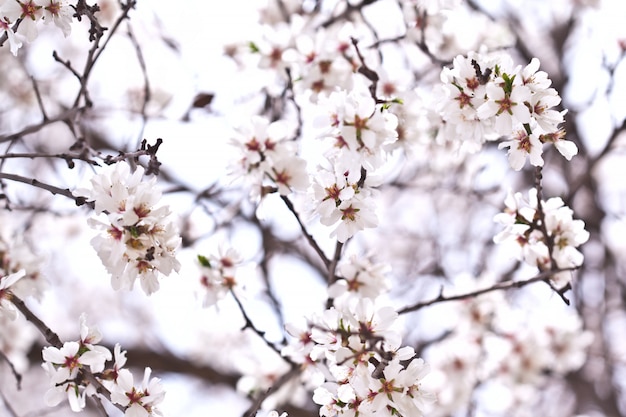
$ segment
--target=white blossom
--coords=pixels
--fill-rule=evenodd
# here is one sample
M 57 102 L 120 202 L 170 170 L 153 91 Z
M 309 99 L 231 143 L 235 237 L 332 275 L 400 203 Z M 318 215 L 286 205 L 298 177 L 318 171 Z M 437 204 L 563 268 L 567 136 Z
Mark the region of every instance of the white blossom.
M 111 393 L 111 401 L 126 407 L 125 417 L 149 417 L 162 415 L 157 407 L 163 400 L 165 393 L 159 378 L 154 377 L 150 379 L 151 373 L 151 368 L 145 368 L 144 377 L 140 386 L 135 386 L 132 374 L 126 369 L 120 370 L 118 375 L 117 382 Z
M 138 278 L 142 288 L 147 295 L 159 290 L 158 274 L 168 275 L 180 269 L 180 264 L 175 256 L 175 252 L 181 241 L 177 229 L 170 216 L 171 212 L 167 206 L 157 206 L 161 193 L 155 186 L 156 178 L 142 182 L 144 170 L 140 167 L 131 175 L 129 165 L 125 162 L 119 162 L 91 180 L 92 189 L 77 189 L 73 195 L 86 197 L 90 201 L 94 201 L 96 213 L 107 220 L 92 219 L 90 224 L 104 232 L 93 238 L 92 243 L 104 265 L 111 274 L 111 284 L 114 289 L 132 289 Z
M 25 271 L 21 270 L 17 272 L 0 278 L 0 315 L 5 315 L 11 319 L 15 319 L 17 313 L 15 307 L 11 301 L 11 295 L 10 288 L 16 284 L 19 280 L 25 276 Z
M 527 200 L 522 197 L 521 193 L 509 194 L 505 201 L 506 206 L 504 212 L 493 217 L 495 221 L 506 227 L 493 238 L 496 243 L 508 242 L 512 248 L 516 250 L 516 256 L 532 266 L 537 266 L 543 271 L 555 268 L 567 269 L 580 266 L 583 261 L 583 254 L 576 248 L 588 240 L 589 234 L 584 228 L 584 221 L 573 219 L 573 212 L 569 207 L 565 206 L 563 200 L 557 197 L 550 198 L 546 201 L 537 201 L 537 189 L 531 189 Z M 559 287 L 564 287 L 571 279 L 571 274 L 567 270 L 553 275 L 552 280 Z M 538 214 L 540 204 L 544 215 Z

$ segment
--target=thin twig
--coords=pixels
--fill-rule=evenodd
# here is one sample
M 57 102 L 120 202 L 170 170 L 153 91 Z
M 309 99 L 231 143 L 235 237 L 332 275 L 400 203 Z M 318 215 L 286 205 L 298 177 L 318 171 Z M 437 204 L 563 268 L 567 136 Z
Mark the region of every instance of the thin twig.
M 257 397 L 254 402 L 248 410 L 244 413 L 244 417 L 254 417 L 264 401 L 271 395 L 276 392 L 284 385 L 300 373 L 300 368 L 296 366 L 290 370 L 279 378 L 267 391 Z
M 290 211 L 294 214 L 304 236 L 307 240 L 311 246 L 319 256 L 324 265 L 328 268 L 331 262 L 324 253 L 315 240 L 308 232 L 300 217 L 295 209 L 293 204 L 287 196 L 281 195 L 281 198 L 285 203 Z
M 12 407 L 10 403 L 2 392 L 0 390 L 0 399 L 1 399 L 5 409 L 8 411 L 10 416 L 13 417 L 20 417 L 17 413 Z
M 49 118 L 45 109 L 42 99 L 38 84 L 34 77 L 30 75 L 30 77 L 37 101 L 42 114 L 43 120 L 44 122 L 48 120 Z
M 147 106 L 151 98 L 151 90 L 144 56 L 141 48 L 132 30 L 132 26 L 128 22 L 127 34 L 134 48 L 141 70 L 144 81 L 143 91 L 143 95 L 140 112 L 142 119 L 142 125 L 140 130 L 138 142 L 141 142 L 147 121 L 148 118 L 147 113 Z
M 16 380 L 17 388 L 18 390 L 22 390 L 21 389 L 22 374 L 18 373 L 13 364 L 10 360 L 5 354 L 4 352 L 0 351 L 0 359 L 4 360 L 8 365 L 12 372 Z
M 461 300 L 476 297 L 483 294 L 495 291 L 516 288 L 520 288 L 536 282 L 545 282 L 553 288 L 548 281 L 551 276 L 558 272 L 573 271 L 577 269 L 577 267 L 572 267 L 548 271 L 544 271 L 529 279 L 521 281 L 508 281 L 497 283 L 489 287 L 462 294 L 451 296 L 443 296 L 443 289 L 436 298 L 399 309 L 397 314 L 403 314 L 419 310 L 420 309 L 435 304 L 444 302 Z
M 68 188 L 64 189 L 45 183 L 33 178 L 29 178 L 14 174 L 0 172 L 0 179 L 6 179 L 31 185 L 35 187 L 43 189 L 50 192 L 54 195 L 62 195 L 71 199 L 75 201 L 77 205 L 81 205 L 85 204 L 93 208 L 94 206 L 93 202 L 87 202 L 84 197 L 80 197 L 74 196 Z
M 291 366 L 295 366 L 295 363 L 288 357 L 283 356 L 281 353 L 281 348 L 268 340 L 265 336 L 265 332 L 257 328 L 252 321 L 245 310 L 241 302 L 233 290 L 231 288 L 230 292 L 237 304 L 242 314 L 245 321 L 244 328 L 243 326 L 242 330 L 249 328 L 255 332 L 265 343 L 269 347 L 275 352 L 284 360 L 290 364 Z
M 28 321 L 32 323 L 43 336 L 50 345 L 60 349 L 63 345 L 58 335 L 54 332 L 41 320 L 31 311 L 21 299 L 11 292 L 9 292 L 9 300 L 25 317 Z
M 67 161 L 74 160 L 79 160 L 87 163 L 94 166 L 100 166 L 97 162 L 88 158 L 83 155 L 73 154 L 75 155 L 65 153 L 55 154 L 33 153 L 8 153 L 3 155 L 0 154 L 0 159 L 19 158 L 26 158 L 30 159 L 41 158 L 55 158 L 62 159 Z
M 54 118 L 45 120 L 40 123 L 28 126 L 20 131 L 12 134 L 0 136 L 0 143 L 12 141 L 20 138 L 26 135 L 37 132 L 46 126 L 58 122 L 67 122 L 77 114 L 85 110 L 85 107 L 78 107 L 67 110 Z
M 343 243 L 338 241 L 336 245 L 334 255 L 328 267 L 327 278 L 327 286 L 331 286 L 335 282 L 337 278 L 336 274 L 336 270 L 341 254 L 343 247 Z M 329 297 L 326 303 L 326 308 L 329 309 L 333 306 L 333 299 Z

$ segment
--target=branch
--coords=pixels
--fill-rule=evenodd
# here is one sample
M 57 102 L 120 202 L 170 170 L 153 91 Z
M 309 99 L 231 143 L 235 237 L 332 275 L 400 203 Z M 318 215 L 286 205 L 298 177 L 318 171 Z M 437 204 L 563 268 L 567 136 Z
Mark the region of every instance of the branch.
M 254 417 L 264 401 L 271 395 L 280 389 L 284 385 L 300 373 L 300 368 L 296 366 L 286 373 L 279 378 L 267 391 L 258 397 L 256 399 L 249 409 L 244 413 L 244 417 Z
M 142 138 L 148 118 L 147 113 L 147 106 L 151 98 L 151 89 L 144 56 L 138 41 L 134 34 L 130 23 L 128 23 L 127 34 L 134 48 L 141 70 L 144 81 L 143 92 L 143 97 L 140 112 L 142 120 L 142 127 L 139 136 L 140 140 Z
M 290 211 L 294 214 L 304 236 L 307 240 L 311 246 L 319 256 L 323 263 L 328 268 L 331 262 L 326 256 L 313 237 L 308 232 L 300 217 L 296 211 L 294 206 L 287 196 L 281 195 L 281 198 L 285 203 Z
M 403 314 L 419 310 L 420 309 L 435 304 L 444 302 L 461 300 L 475 297 L 487 293 L 500 290 L 506 290 L 514 288 L 520 288 L 536 282 L 546 282 L 554 291 L 554 287 L 547 280 L 554 274 L 560 272 L 577 270 L 577 267 L 572 267 L 570 268 L 566 268 L 542 272 L 533 277 L 523 281 L 506 281 L 497 283 L 490 287 L 458 295 L 448 297 L 443 295 L 443 288 L 437 297 L 428 301 L 420 302 L 411 306 L 404 307 L 398 310 L 398 314 Z
M 17 388 L 19 390 L 21 390 L 21 387 L 22 375 L 18 373 L 13 364 L 10 360 L 5 354 L 4 352 L 0 351 L 0 359 L 5 361 L 8 365 L 10 369 L 16 380 Z
M 80 197 L 74 196 L 68 188 L 64 189 L 45 183 L 39 181 L 33 178 L 29 178 L 14 174 L 0 172 L 0 179 L 6 179 L 31 185 L 35 187 L 43 189 L 55 195 L 59 194 L 69 198 L 75 201 L 76 205 L 80 206 L 85 204 L 92 208 L 95 207 L 93 202 L 87 202 L 84 197 Z
M 72 160 L 78 160 L 83 161 L 91 165 L 95 166 L 99 166 L 99 164 L 83 155 L 73 155 L 65 153 L 55 154 L 31 153 L 8 153 L 3 155 L 0 155 L 0 159 L 19 158 L 27 158 L 31 159 L 38 158 L 56 158 L 65 160 L 68 164 L 70 168 L 74 167 Z
M 22 137 L 28 134 L 37 132 L 46 126 L 58 122 L 67 122 L 77 114 L 85 110 L 85 107 L 76 107 L 66 111 L 58 116 L 54 118 L 45 120 L 40 123 L 26 127 L 19 132 L 7 135 L 0 136 L 0 143 L 8 142 L 13 141 Z
M 374 3 L 379 0 L 364 0 L 359 3 L 354 5 L 346 1 L 346 9 L 341 13 L 335 16 L 331 16 L 331 17 L 319 26 L 323 28 L 327 28 L 333 24 L 337 22 L 347 18 L 354 12 L 360 11 L 364 7 Z
M 287 362 L 292 366 L 296 365 L 291 358 L 282 355 L 280 347 L 269 341 L 265 336 L 265 332 L 257 328 L 252 321 L 246 312 L 241 302 L 231 287 L 230 292 L 235 300 L 245 320 L 245 324 L 241 330 L 248 328 L 252 329 L 265 343 L 268 347 L 278 354 L 281 358 Z

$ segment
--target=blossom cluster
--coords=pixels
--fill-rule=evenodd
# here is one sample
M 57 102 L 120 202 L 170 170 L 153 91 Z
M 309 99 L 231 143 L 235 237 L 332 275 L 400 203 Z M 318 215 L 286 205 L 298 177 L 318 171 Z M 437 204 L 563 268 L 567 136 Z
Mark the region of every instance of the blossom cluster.
M 31 296 L 40 299 L 47 287 L 45 280 L 41 276 L 41 269 L 42 259 L 35 254 L 32 247 L 27 242 L 22 235 L 15 235 L 5 238 L 0 236 L 0 275 L 7 275 L 14 274 L 22 270 L 24 271 L 24 278 L 19 280 L 11 289 L 18 297 L 23 298 Z
M 514 66 L 511 57 L 506 54 L 489 54 L 471 53 L 467 56 L 458 56 L 454 59 L 452 68 L 444 68 L 441 74 L 442 86 L 440 107 L 439 111 L 443 121 L 442 135 L 449 140 L 455 141 L 471 151 L 479 150 L 485 140 L 506 139 L 499 144 L 499 148 L 508 148 L 509 163 L 514 170 L 520 170 L 528 158 L 533 166 L 543 166 L 543 145 L 551 142 L 568 161 L 579 151 L 574 143 L 564 139 L 565 133 L 561 126 L 565 112 L 554 109 L 562 102 L 557 91 L 550 87 L 551 81 L 544 71 L 539 71 L 539 60 L 535 57 L 526 67 Z
M 144 169 L 140 166 L 131 174 L 129 165 L 125 162 L 119 162 L 91 179 L 91 188 L 74 190 L 74 195 L 94 202 L 95 211 L 103 220 L 97 218 L 91 219 L 91 225 L 104 232 L 93 238 L 92 243 L 104 265 L 111 274 L 111 282 L 114 289 L 132 289 L 137 278 L 146 294 L 150 294 L 159 289 L 158 273 L 167 275 L 180 269 L 180 264 L 174 254 L 181 241 L 175 224 L 171 218 L 169 206 L 157 206 L 162 194 L 155 186 L 156 177 L 143 182 Z
M 68 0 L 4 0 L 0 2 L 0 38 L 6 36 L 8 40 L 11 52 L 15 55 L 25 42 L 32 42 L 38 36 L 38 26 L 42 21 L 46 24 L 54 24 L 57 28 L 61 30 L 65 37 L 69 36 L 71 29 L 71 24 L 74 11 Z
M 515 251 L 517 258 L 542 271 L 548 271 L 558 269 L 573 269 L 583 264 L 583 254 L 576 248 L 589 239 L 589 233 L 584 228 L 584 221 L 573 219 L 573 211 L 565 205 L 562 199 L 558 197 L 551 198 L 546 201 L 538 201 L 537 189 L 533 188 L 529 191 L 527 200 L 521 193 L 509 194 L 505 200 L 505 207 L 504 212 L 496 215 L 494 220 L 503 225 L 504 229 L 493 238 L 496 243 L 508 243 Z M 571 271 L 562 271 L 553 275 L 551 279 L 558 288 L 564 288 L 571 280 Z
M 425 404 L 431 401 L 431 395 L 422 388 L 422 379 L 427 373 L 429 368 L 410 346 L 402 346 L 402 337 L 398 327 L 398 315 L 392 307 L 380 305 L 380 296 L 384 291 L 384 271 L 388 268 L 383 265 L 367 265 L 367 261 L 352 258 L 339 270 L 348 273 L 344 280 L 353 296 L 334 300 L 333 305 L 320 315 L 311 317 L 305 329 L 289 323 L 285 328 L 294 338 L 293 342 L 283 349 L 283 353 L 305 368 L 302 379 L 314 388 L 313 400 L 321 406 L 320 415 L 326 417 L 341 415 L 387 415 L 422 416 Z M 357 291 L 361 285 L 368 286 L 365 292 L 373 298 L 362 298 Z M 336 293 L 341 286 L 333 287 L 332 293 Z
M 318 127 L 322 129 L 320 136 L 327 144 L 325 155 L 329 166 L 319 166 L 314 176 L 310 194 L 313 198 L 313 212 L 318 215 L 323 225 L 334 227 L 332 236 L 336 236 L 338 241 L 345 242 L 359 231 L 368 228 L 376 227 L 378 222 L 374 200 L 379 182 L 376 172 L 384 163 L 398 137 L 397 127 L 398 121 L 396 116 L 376 103 L 363 80 L 354 76 L 355 85 L 352 91 L 337 91 L 319 99 L 319 107 L 326 111 L 326 116 L 317 120 Z
M 252 187 L 253 197 L 264 193 L 263 186 L 268 181 L 282 195 L 286 195 L 296 190 L 302 191 L 306 189 L 309 182 L 306 170 L 306 161 L 296 155 L 295 142 L 288 140 L 288 127 L 285 122 L 280 121 L 270 122 L 266 117 L 254 116 L 248 125 L 244 125 L 239 128 L 237 136 L 233 140 L 233 144 L 241 151 L 241 156 L 233 171 L 235 175 L 245 177 Z
M 108 349 L 97 344 L 103 338 L 98 330 L 87 326 L 84 313 L 80 318 L 80 340 L 65 342 L 61 347 L 47 346 L 42 351 L 43 361 L 42 365 L 50 380 L 51 386 L 44 396 L 47 406 L 56 406 L 67 398 L 72 410 L 78 412 L 85 408 L 86 396 L 95 396 L 103 393 L 103 389 L 108 390 L 111 402 L 122 407 L 127 417 L 148 417 L 162 415 L 157 407 L 163 400 L 165 394 L 159 378 L 151 378 L 151 369 L 146 367 L 142 384 L 135 385 L 131 372 L 123 366 L 126 364 L 126 351 L 122 351 L 120 345 L 116 343 L 113 356 Z M 108 361 L 114 362 L 107 366 Z
M 200 280 L 200 284 L 202 289 L 203 307 L 211 306 L 215 304 L 225 296 L 229 291 L 234 289 L 238 285 L 237 276 L 237 269 L 242 265 L 242 259 L 239 253 L 235 249 L 231 248 L 226 249 L 220 248 L 217 255 L 212 254 L 208 257 L 201 255 L 197 257 L 201 273 Z
M 500 399 L 505 403 L 507 415 L 523 414 L 535 400 L 538 393 L 534 387 L 546 384 L 549 380 L 580 369 L 585 360 L 587 350 L 593 339 L 592 333 L 582 329 L 582 320 L 570 310 L 564 309 L 548 315 L 531 312 L 522 313 L 509 305 L 501 293 L 492 293 L 458 302 L 451 314 L 456 318 L 454 327 L 448 337 L 429 346 L 424 354 L 432 367 L 428 388 L 437 394 L 437 406 L 430 415 L 445 416 L 464 409 L 471 401 L 475 387 L 492 383 L 507 390 L 508 394 Z M 489 284 L 482 279 L 481 285 Z

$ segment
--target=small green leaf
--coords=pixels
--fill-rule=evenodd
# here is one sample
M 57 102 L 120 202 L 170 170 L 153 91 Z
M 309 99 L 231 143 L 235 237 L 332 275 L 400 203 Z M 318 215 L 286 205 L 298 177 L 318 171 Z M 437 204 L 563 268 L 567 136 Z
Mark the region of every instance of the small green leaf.
M 259 53 L 260 51 L 260 50 L 256 44 L 252 41 L 250 41 L 248 45 L 251 52 L 254 53 Z
M 511 76 L 505 73 L 502 74 L 502 79 L 504 80 L 504 84 L 503 88 L 505 92 L 507 95 L 511 94 L 513 88 L 513 84 L 515 77 L 515 75 Z
M 211 266 L 210 262 L 209 262 L 208 258 L 202 255 L 197 255 L 197 258 L 201 266 L 210 268 Z

